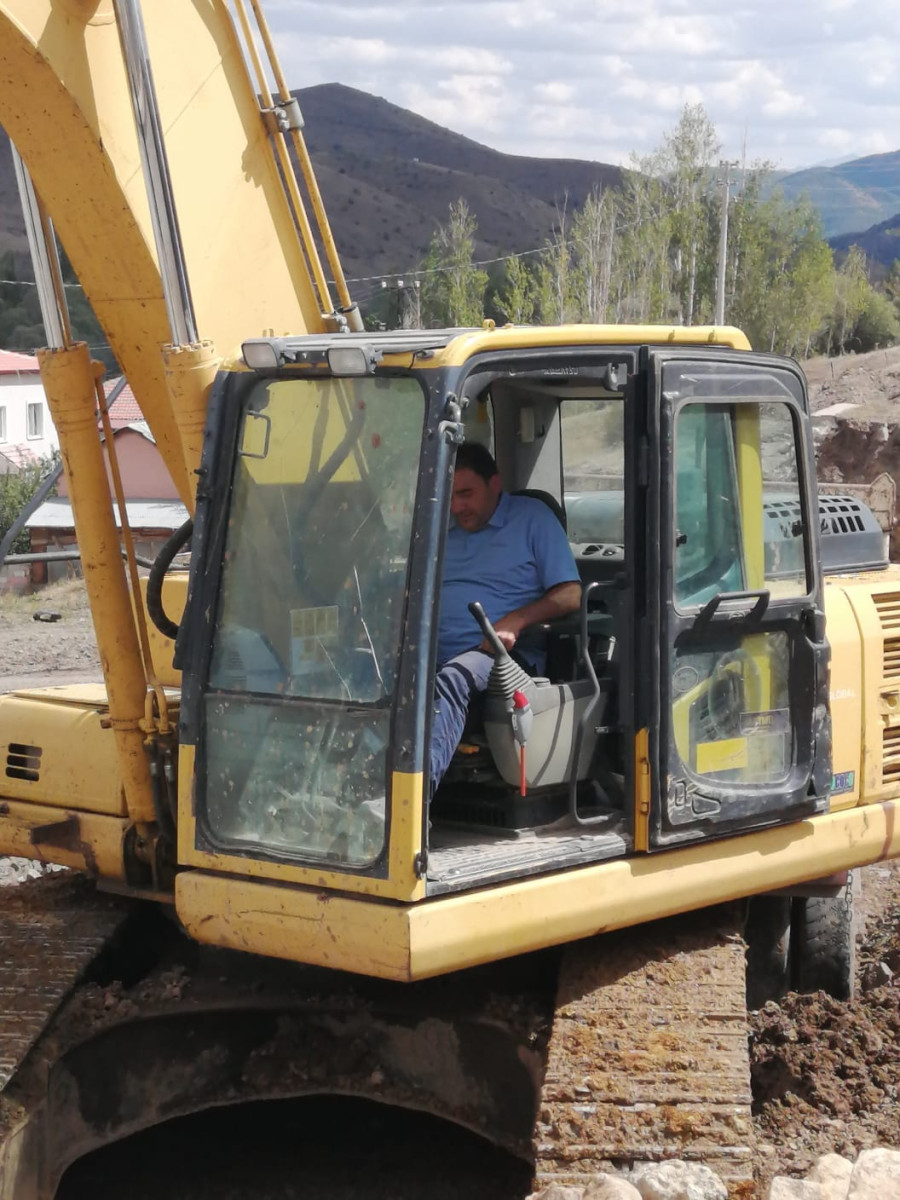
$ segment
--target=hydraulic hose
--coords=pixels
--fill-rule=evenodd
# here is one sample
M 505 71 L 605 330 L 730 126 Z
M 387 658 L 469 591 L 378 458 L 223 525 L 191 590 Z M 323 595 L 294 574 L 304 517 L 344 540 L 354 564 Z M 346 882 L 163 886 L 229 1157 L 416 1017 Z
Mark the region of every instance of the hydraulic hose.
M 193 531 L 193 518 L 188 518 L 165 542 L 155 560 L 149 574 L 146 593 L 147 611 L 156 628 L 165 636 L 174 640 L 178 634 L 179 626 L 169 618 L 164 609 L 162 599 L 162 591 L 164 579 L 175 557 L 191 538 Z

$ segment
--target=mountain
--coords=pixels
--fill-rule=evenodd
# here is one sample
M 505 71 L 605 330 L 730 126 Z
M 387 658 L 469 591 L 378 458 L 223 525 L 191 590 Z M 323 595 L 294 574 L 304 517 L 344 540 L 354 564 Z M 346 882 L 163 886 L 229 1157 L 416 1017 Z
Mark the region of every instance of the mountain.
M 850 233 L 830 238 L 829 243 L 839 254 L 845 252 L 855 245 L 861 248 L 870 262 L 877 262 L 886 268 L 890 268 L 894 261 L 900 258 L 900 211 L 888 219 L 862 232 Z
M 554 227 L 557 205 L 579 208 L 594 186 L 619 186 L 625 173 L 619 167 L 579 160 L 530 158 L 502 154 L 377 97 L 343 85 L 328 84 L 295 91 L 305 119 L 304 133 L 344 269 L 349 278 L 410 271 L 420 264 L 436 226 L 447 222 L 449 205 L 464 195 L 478 222 L 477 258 L 486 259 L 542 246 Z M 0 250 L 24 247 L 23 229 L 8 149 L 0 145 Z
M 619 186 L 624 175 L 620 168 L 586 161 L 521 157 L 500 153 L 379 98 L 343 85 L 327 84 L 296 91 L 306 124 L 305 135 L 347 275 L 411 270 L 419 262 L 437 225 L 446 222 L 450 204 L 464 196 L 478 223 L 477 258 L 487 258 L 541 246 L 554 228 L 557 205 L 579 208 L 593 187 Z
M 776 184 L 788 199 L 795 199 L 806 193 L 820 213 L 827 238 L 869 229 L 881 222 L 887 221 L 900 210 L 900 149 L 893 152 L 854 159 L 831 168 L 821 167 L 811 168 L 780 177 Z
M 436 226 L 446 222 L 450 204 L 463 195 L 478 223 L 477 258 L 485 260 L 542 246 L 555 225 L 558 205 L 578 209 L 593 187 L 619 187 L 625 174 L 621 168 L 583 160 L 534 158 L 500 153 L 373 95 L 335 83 L 296 91 L 305 120 L 305 136 L 347 277 L 365 280 L 351 289 L 362 304 L 379 289 L 381 275 L 410 272 L 420 264 Z M 821 212 L 826 234 L 838 250 L 845 247 L 848 233 L 873 258 L 892 263 L 900 208 L 900 150 L 779 176 L 776 184 L 791 198 L 806 192 Z M 0 250 L 27 251 L 9 149 L 0 143 Z

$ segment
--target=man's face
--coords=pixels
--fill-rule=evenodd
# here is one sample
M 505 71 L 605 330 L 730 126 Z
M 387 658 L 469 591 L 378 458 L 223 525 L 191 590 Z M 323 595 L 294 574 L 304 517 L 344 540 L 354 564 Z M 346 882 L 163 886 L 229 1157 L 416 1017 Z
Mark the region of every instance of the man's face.
M 466 468 L 459 468 L 455 471 L 451 504 L 451 512 L 458 526 L 468 532 L 476 532 L 485 527 L 497 507 L 501 491 L 500 475 L 495 475 L 487 482 L 473 470 Z

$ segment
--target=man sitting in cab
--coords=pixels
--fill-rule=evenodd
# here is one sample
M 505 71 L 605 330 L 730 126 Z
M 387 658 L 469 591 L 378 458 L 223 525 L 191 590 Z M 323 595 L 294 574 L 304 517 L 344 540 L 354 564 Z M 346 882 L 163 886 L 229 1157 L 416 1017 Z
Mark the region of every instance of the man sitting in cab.
M 532 675 L 542 674 L 547 656 L 540 631 L 532 627 L 578 610 L 581 596 L 579 574 L 562 524 L 552 509 L 539 498 L 504 493 L 497 465 L 489 451 L 479 443 L 464 443 L 457 451 L 451 505 L 452 523 L 448 533 L 444 559 L 431 756 L 432 790 L 438 785 L 460 741 L 472 695 L 485 691 L 494 660 L 467 605 L 478 600 L 510 654 Z

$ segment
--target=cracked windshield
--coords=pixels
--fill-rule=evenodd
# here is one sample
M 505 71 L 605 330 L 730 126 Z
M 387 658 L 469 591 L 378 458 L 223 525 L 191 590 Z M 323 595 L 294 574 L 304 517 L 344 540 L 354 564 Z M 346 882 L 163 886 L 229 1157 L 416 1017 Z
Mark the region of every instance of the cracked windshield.
M 206 703 L 207 824 L 214 843 L 251 845 L 275 855 L 322 859 L 357 867 L 372 862 L 383 848 L 390 712 L 398 662 L 424 405 L 422 389 L 412 378 L 362 378 L 261 382 L 251 395 L 240 435 L 225 548 L 220 605 Z

